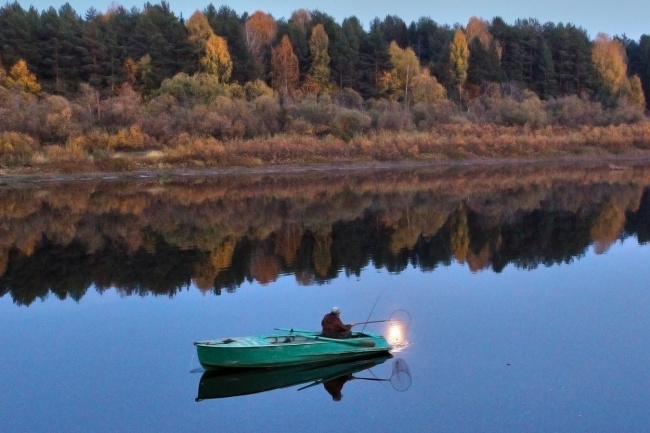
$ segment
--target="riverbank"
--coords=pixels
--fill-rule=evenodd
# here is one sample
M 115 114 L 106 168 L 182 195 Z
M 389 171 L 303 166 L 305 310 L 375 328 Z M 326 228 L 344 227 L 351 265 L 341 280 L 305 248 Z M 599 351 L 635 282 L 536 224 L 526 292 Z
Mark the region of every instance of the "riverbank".
M 152 149 L 134 151 L 106 149 L 96 153 L 74 141 L 64 146 L 47 146 L 36 151 L 20 165 L 4 165 L 0 170 L 1 179 L 17 178 L 103 175 L 114 173 L 129 175 L 200 172 L 231 173 L 256 171 L 261 172 L 314 169 L 368 168 L 384 166 L 435 165 L 472 165 L 538 163 L 610 163 L 616 165 L 618 161 L 650 160 L 650 122 L 617 126 L 569 128 L 556 126 L 540 128 L 475 125 L 442 125 L 428 132 L 383 132 L 354 137 L 348 141 L 328 135 L 324 137 L 282 134 L 263 139 L 218 141 L 210 137 L 192 137 L 184 133 L 172 143 Z

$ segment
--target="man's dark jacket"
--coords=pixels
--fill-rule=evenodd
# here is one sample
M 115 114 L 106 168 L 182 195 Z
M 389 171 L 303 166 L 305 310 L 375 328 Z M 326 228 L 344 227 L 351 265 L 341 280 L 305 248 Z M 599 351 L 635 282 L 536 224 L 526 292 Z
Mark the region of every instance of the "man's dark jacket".
M 338 314 L 333 313 L 329 313 L 324 316 L 321 323 L 322 327 L 322 332 L 323 336 L 333 338 L 338 337 L 342 334 L 346 333 L 351 330 L 351 325 L 344 325 L 340 319 Z

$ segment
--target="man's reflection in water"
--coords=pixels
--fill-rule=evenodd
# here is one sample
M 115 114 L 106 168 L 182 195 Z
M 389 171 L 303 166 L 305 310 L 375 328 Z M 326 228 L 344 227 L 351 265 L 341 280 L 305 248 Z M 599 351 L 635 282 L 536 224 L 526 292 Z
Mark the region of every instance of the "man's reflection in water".
M 342 394 L 341 392 L 343 387 L 346 382 L 354 378 L 352 374 L 341 376 L 331 380 L 323 382 L 324 387 L 331 396 L 334 401 L 340 401 L 342 398 Z

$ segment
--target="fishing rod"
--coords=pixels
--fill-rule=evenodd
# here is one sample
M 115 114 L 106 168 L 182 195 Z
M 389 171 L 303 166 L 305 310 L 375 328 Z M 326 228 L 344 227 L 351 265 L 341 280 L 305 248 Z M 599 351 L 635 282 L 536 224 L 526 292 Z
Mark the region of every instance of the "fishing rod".
M 377 320 L 361 322 L 356 323 L 352 326 L 360 325 L 358 324 L 364 324 L 365 329 L 365 324 L 374 323 L 390 322 L 392 326 L 393 325 L 401 324 L 405 323 L 404 327 L 408 328 L 411 322 L 411 317 L 407 310 L 399 309 L 394 311 L 391 315 L 389 319 Z M 363 333 L 363 327 L 361 331 Z
M 388 322 L 391 320 L 389 319 L 386 319 L 382 320 L 368 321 L 355 323 L 353 326 L 354 326 L 362 324 L 377 323 L 384 322 Z
M 378 301 L 383 293 L 383 292 L 385 289 L 384 287 L 380 293 L 375 302 L 366 320 L 366 322 L 362 322 L 360 323 L 364 323 L 364 326 L 361 331 L 362 333 L 365 328 L 365 324 L 366 324 L 369 323 L 368 321 L 373 312 L 375 307 L 376 307 Z

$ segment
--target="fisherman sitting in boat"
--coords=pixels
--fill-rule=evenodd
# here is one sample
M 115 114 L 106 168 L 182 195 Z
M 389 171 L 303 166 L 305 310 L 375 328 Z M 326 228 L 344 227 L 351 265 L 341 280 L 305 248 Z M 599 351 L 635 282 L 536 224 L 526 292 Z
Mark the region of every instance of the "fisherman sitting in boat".
M 321 323 L 322 327 L 322 336 L 330 338 L 347 338 L 351 336 L 351 329 L 354 323 L 348 324 L 343 324 L 340 318 L 340 311 L 339 307 L 333 307 L 330 313 L 327 313 L 323 318 Z

